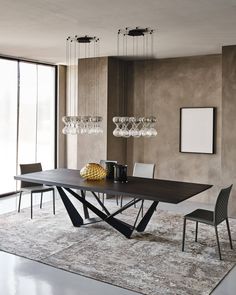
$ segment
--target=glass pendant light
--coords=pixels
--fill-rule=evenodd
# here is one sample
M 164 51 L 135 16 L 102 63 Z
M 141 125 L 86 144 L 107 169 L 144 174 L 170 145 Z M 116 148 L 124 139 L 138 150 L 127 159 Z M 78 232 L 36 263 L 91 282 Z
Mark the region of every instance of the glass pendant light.
M 77 35 L 73 37 L 69 36 L 66 40 L 66 59 L 68 79 L 67 78 L 68 91 L 67 95 L 69 103 L 69 114 L 61 119 L 65 125 L 62 131 L 65 134 L 76 135 L 80 134 L 81 135 L 87 134 L 88 135 L 95 135 L 103 133 L 103 130 L 101 126 L 102 120 L 103 118 L 98 114 L 99 108 L 99 95 L 98 70 L 98 66 L 96 58 L 99 56 L 99 48 L 100 44 L 99 38 L 95 37 L 86 36 L 78 37 Z M 79 91 L 78 78 L 78 59 L 81 58 L 81 52 L 84 52 L 84 58 L 88 59 L 92 57 L 94 58 L 94 79 L 95 89 L 94 94 L 93 109 L 85 108 L 85 114 L 78 114 L 78 100 L 80 95 Z M 88 104 L 88 98 L 85 102 L 86 107 Z M 84 71 L 88 71 L 88 67 L 86 67 Z M 90 55 L 93 50 L 93 56 Z
M 153 57 L 153 38 L 154 30 L 149 28 L 144 28 L 136 27 L 134 28 L 127 28 L 118 30 L 117 39 L 117 55 L 126 59 L 134 59 L 141 58 L 145 61 L 151 57 Z M 137 116 L 127 117 L 123 117 L 117 116 L 113 118 L 113 123 L 115 124 L 115 128 L 112 134 L 116 137 L 122 137 L 126 138 L 131 137 L 137 138 L 142 137 L 147 137 L 145 138 L 153 137 L 157 135 L 157 131 L 155 126 L 157 119 L 153 116 L 135 117 Z M 130 47 L 129 41 L 132 41 Z M 132 50 L 131 55 L 130 50 Z

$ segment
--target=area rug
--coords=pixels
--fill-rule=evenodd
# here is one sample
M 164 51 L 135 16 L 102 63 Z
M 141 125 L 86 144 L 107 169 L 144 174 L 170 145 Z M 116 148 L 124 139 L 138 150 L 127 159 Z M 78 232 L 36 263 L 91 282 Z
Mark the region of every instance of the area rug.
M 236 252 L 230 249 L 225 223 L 219 226 L 219 230 L 223 261 L 218 260 L 214 228 L 203 224 L 199 224 L 199 243 L 194 242 L 194 225 L 192 221 L 187 222 L 186 245 L 186 252 L 181 252 L 183 217 L 166 211 L 157 210 L 144 233 L 135 233 L 131 239 L 127 239 L 103 222 L 78 228 L 73 227 L 65 210 L 60 200 L 57 202 L 56 215 L 52 216 L 51 204 L 47 204 L 43 209 L 34 208 L 34 220 L 30 219 L 30 209 L 25 209 L 20 213 L 11 213 L 0 215 L 0 249 L 7 252 L 21 256 L 72 272 L 148 295 L 157 295 L 161 294 L 170 295 L 186 295 L 209 294 L 221 279 L 226 275 L 236 262 Z M 129 222 L 135 218 L 137 208 L 131 208 L 122 214 L 122 219 Z M 230 220 L 233 242 L 236 235 L 236 220 Z M 108 208 L 113 209 L 117 208 L 112 201 L 108 201 Z

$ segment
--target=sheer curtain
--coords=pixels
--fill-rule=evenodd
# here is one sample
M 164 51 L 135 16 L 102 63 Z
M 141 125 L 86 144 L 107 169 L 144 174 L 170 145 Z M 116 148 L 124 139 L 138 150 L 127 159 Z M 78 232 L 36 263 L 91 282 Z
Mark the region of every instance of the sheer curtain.
M 50 169 L 54 168 L 55 150 L 55 74 L 56 68 L 52 66 L 20 61 L 13 61 L 0 58 L 0 153 L 0 177 L 1 181 L 0 188 L 0 194 L 11 192 L 16 190 L 16 184 L 13 178 L 15 174 L 19 173 L 19 163 L 26 163 L 41 162 L 44 169 Z
M 0 59 L 0 194 L 11 192 L 15 190 L 15 182 L 13 176 L 16 170 L 17 146 L 16 144 L 17 140 L 17 100 L 18 78 L 17 68 L 18 66 L 16 61 L 13 61 L 4 59 Z

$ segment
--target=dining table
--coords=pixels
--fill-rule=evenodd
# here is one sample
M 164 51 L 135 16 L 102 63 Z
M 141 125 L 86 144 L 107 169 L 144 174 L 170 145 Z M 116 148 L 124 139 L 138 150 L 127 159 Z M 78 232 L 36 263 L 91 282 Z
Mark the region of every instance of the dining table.
M 126 183 L 115 182 L 111 179 L 96 180 L 86 180 L 80 176 L 80 171 L 75 169 L 58 168 L 54 169 L 20 175 L 13 177 L 17 180 L 46 185 L 47 186 L 55 186 L 59 194 L 72 223 L 74 227 L 79 227 L 99 222 L 105 222 L 125 236 L 126 238 L 130 238 L 134 231 L 141 232 L 145 230 L 155 211 L 159 202 L 177 204 L 186 200 L 206 190 L 210 189 L 213 185 L 206 184 L 187 182 L 173 180 L 142 178 L 138 177 L 128 176 Z M 119 195 L 130 197 L 125 204 L 111 212 L 109 208 L 99 199 L 99 193 L 101 193 L 118 196 Z M 126 222 L 121 219 L 122 213 L 127 210 L 136 203 L 140 203 L 141 207 L 137 208 L 134 220 L 132 224 Z M 83 210 L 83 217 L 74 205 L 71 198 L 75 198 L 82 204 Z M 141 210 L 146 200 L 146 211 L 142 217 Z M 93 198 L 86 196 L 86 192 L 91 192 Z M 90 217 L 90 211 L 93 212 L 96 217 Z

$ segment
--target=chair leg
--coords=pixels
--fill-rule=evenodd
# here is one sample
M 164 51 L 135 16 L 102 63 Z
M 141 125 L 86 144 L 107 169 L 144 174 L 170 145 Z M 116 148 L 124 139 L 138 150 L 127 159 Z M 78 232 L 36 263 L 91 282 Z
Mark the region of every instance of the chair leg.
M 142 207 L 141 210 L 141 215 L 143 218 L 144 214 L 144 201 L 143 199 L 141 206 Z
M 220 247 L 218 233 L 217 226 L 215 226 L 215 230 L 217 242 L 219 256 L 220 260 L 222 260 Z
M 123 205 L 123 196 L 120 196 L 120 207 L 124 206 Z
M 40 206 L 40 209 L 42 209 L 42 205 L 43 197 L 43 192 L 41 192 Z
M 136 203 L 134 203 L 134 208 L 136 208 Z
M 230 244 L 231 249 L 233 249 L 233 247 L 232 242 L 230 229 L 229 224 L 228 218 L 226 218 L 226 221 L 228 233 Z
M 102 201 L 103 205 L 105 201 L 105 195 L 106 194 L 102 193 Z
M 196 225 L 195 236 L 195 242 L 197 242 L 198 234 L 198 221 L 196 221 Z
M 185 242 L 185 238 L 186 224 L 186 218 L 184 218 L 183 230 L 182 245 L 182 251 L 184 251 Z
M 18 208 L 18 212 L 20 212 L 21 203 L 22 191 L 20 191 L 19 199 Z
M 33 217 L 33 194 L 31 191 L 31 220 Z
M 119 196 L 117 194 L 116 196 L 116 203 L 118 207 L 119 203 L 119 198 L 118 200 Z
M 53 191 L 53 213 L 55 216 L 55 190 L 53 189 L 52 193 Z

